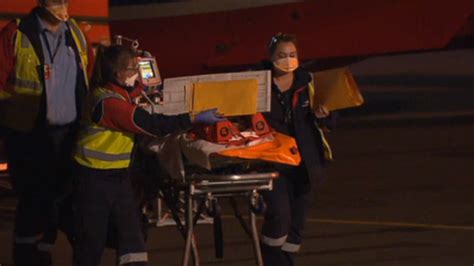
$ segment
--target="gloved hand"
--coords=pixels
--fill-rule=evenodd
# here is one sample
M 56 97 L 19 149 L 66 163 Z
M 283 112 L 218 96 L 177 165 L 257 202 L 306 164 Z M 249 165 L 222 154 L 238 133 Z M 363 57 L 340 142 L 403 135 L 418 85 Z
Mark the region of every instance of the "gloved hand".
M 213 109 L 212 109 L 204 111 L 201 112 L 196 115 L 193 122 L 195 123 L 199 123 L 203 124 L 212 125 L 220 121 L 226 120 L 226 119 L 217 113 L 217 108 Z
M 325 106 L 321 105 L 320 105 L 316 108 L 315 112 L 315 116 L 320 119 L 329 116 L 329 112 Z

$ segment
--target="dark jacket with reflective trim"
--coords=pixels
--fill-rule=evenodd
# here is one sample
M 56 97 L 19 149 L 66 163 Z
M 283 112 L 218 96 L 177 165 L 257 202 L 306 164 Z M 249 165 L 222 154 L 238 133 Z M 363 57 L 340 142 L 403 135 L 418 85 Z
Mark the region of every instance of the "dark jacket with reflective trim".
M 293 180 L 296 180 L 297 190 L 303 192 L 307 192 L 311 187 L 310 185 L 318 186 L 325 178 L 323 169 L 326 162 L 325 160 L 321 132 L 317 129 L 322 123 L 326 124 L 332 118 L 324 119 L 317 119 L 311 109 L 309 99 L 308 84 L 311 80 L 310 74 L 299 67 L 294 73 L 295 77 L 292 86 L 288 91 L 281 93 L 274 82 L 272 85 L 271 112 L 263 113 L 271 127 L 277 131 L 291 136 L 296 139 L 302 158 L 302 162 L 300 166 L 296 167 L 286 167 L 282 166 L 279 170 L 291 175 Z
M 22 19 L 18 26 L 16 21 L 13 21 L 3 28 L 0 34 L 0 74 L 0 125 L 15 130 L 26 132 L 46 124 L 46 96 L 44 70 L 44 56 L 41 41 L 37 16 L 39 9 L 35 8 L 32 12 Z M 38 95 L 20 95 L 14 91 L 15 82 L 18 82 L 15 76 L 15 66 L 19 60 L 15 54 L 16 46 L 15 48 L 16 37 L 18 32 L 27 37 L 36 55 L 40 62 L 37 68 L 40 85 L 40 90 Z M 82 107 L 87 90 L 87 66 L 81 65 L 81 55 L 80 51 L 84 50 L 84 44 L 76 42 L 70 31 L 66 32 L 66 44 L 72 47 L 76 55 L 76 61 L 78 65 L 75 94 L 76 94 L 77 122 L 81 120 Z M 85 46 L 88 56 L 91 55 Z

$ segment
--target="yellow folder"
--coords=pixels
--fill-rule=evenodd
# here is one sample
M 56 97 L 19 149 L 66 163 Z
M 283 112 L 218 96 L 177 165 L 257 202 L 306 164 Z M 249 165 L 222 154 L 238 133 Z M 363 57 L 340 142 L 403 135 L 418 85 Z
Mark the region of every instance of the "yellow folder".
M 313 77 L 315 89 L 313 99 L 315 103 L 312 107 L 316 107 L 319 105 L 323 105 L 330 111 L 359 106 L 363 104 L 364 100 L 354 79 L 348 68 L 337 68 L 313 73 Z
M 219 112 L 227 116 L 251 115 L 256 113 L 257 105 L 258 83 L 256 79 L 248 79 L 244 80 L 216 81 L 194 83 L 192 111 L 194 113 L 210 109 L 217 108 Z

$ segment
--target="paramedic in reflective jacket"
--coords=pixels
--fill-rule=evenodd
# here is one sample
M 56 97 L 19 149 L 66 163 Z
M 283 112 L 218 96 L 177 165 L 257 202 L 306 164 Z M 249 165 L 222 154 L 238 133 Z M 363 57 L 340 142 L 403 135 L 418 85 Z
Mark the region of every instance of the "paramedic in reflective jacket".
M 149 113 L 133 103 L 132 99 L 140 94 L 143 88 L 136 82 L 139 76 L 139 67 L 134 51 L 124 46 L 115 45 L 108 47 L 99 46 L 91 84 L 91 91 L 84 121 L 84 128 L 80 133 L 74 157 L 77 167 L 77 176 L 75 186 L 75 219 L 77 238 L 74 257 L 75 266 L 92 266 L 99 265 L 106 240 L 109 225 L 117 231 L 117 265 L 149 265 L 139 220 L 138 205 L 135 200 L 130 180 L 129 171 L 136 135 L 161 136 L 190 129 L 192 123 L 189 114 L 170 116 Z M 216 116 L 215 111 L 205 111 L 195 116 L 194 123 L 213 124 L 222 119 Z
M 305 220 L 305 213 L 309 192 L 318 187 L 323 179 L 323 166 L 330 156 L 330 151 L 320 128 L 330 114 L 323 106 L 316 107 L 317 112 L 312 112 L 310 98 L 311 90 L 314 90 L 310 73 L 299 67 L 295 36 L 284 34 L 278 34 L 273 37 L 269 46 L 269 51 L 271 62 L 268 67 L 272 69 L 272 89 L 271 112 L 264 114 L 269 124 L 277 131 L 291 136 L 296 139 L 302 158 L 302 163 L 298 167 L 278 165 L 277 169 L 280 173 L 280 178 L 276 180 L 272 191 L 262 193 L 267 206 L 262 231 L 262 238 L 261 242 L 263 259 L 265 266 L 294 265 L 294 254 L 299 251 L 302 241 L 302 231 Z
M 86 72 L 90 52 L 83 34 L 74 20 L 68 17 L 68 0 L 38 0 L 38 6 L 23 18 L 10 22 L 0 31 L 0 127 L 5 135 L 5 144 L 13 187 L 18 197 L 15 220 L 13 254 L 13 262 L 18 266 L 51 265 L 51 250 L 56 239 L 58 223 L 65 225 L 64 220 L 69 215 L 58 215 L 59 206 L 65 206 L 65 201 L 71 177 L 72 160 L 71 155 L 80 118 L 82 104 L 88 89 L 88 82 Z M 72 230 L 65 230 L 69 238 Z

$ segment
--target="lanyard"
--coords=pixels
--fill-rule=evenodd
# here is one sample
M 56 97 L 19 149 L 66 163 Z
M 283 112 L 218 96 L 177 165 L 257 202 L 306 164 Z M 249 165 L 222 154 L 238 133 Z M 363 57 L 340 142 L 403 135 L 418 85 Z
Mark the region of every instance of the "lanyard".
M 278 91 L 276 95 L 277 95 L 278 100 L 280 103 L 284 113 L 284 122 L 289 125 L 292 120 L 293 113 L 292 110 L 291 99 L 291 95 L 289 91 L 285 92 L 281 93 L 283 92 Z
M 49 55 L 51 64 L 54 64 L 54 59 L 56 56 L 59 50 L 62 40 L 62 34 L 60 35 L 59 36 L 56 46 L 55 50 L 54 48 L 54 53 L 52 52 L 51 47 L 49 43 L 48 39 L 46 35 L 46 31 L 45 29 L 42 33 L 43 38 L 46 45 L 47 50 Z

